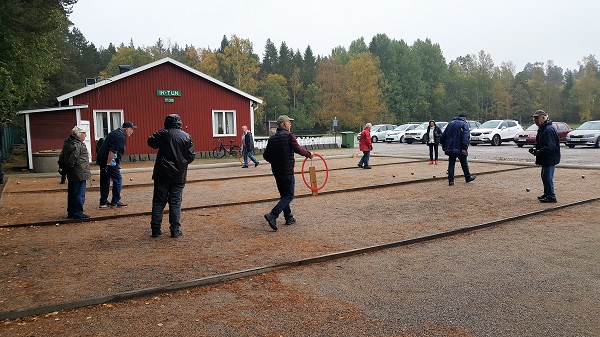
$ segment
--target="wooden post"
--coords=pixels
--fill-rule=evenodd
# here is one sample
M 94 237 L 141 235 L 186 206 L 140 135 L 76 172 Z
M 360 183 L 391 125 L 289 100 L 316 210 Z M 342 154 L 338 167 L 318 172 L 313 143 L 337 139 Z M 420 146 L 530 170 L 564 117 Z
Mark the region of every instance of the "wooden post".
M 317 196 L 318 195 L 318 191 L 316 189 L 318 188 L 316 176 L 316 170 L 314 166 L 310 166 L 309 168 L 310 182 L 311 187 L 313 188 L 312 193 L 313 196 Z

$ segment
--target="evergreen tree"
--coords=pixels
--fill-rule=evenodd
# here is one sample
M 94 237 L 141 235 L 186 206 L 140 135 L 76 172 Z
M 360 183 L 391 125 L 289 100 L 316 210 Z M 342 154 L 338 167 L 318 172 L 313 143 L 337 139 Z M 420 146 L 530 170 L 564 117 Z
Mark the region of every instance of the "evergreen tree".
M 301 69 L 301 80 L 306 89 L 311 83 L 312 85 L 315 81 L 317 63 L 310 46 L 307 47 L 304 54 L 304 59 L 303 66 Z
M 265 46 L 265 51 L 261 65 L 261 77 L 265 77 L 268 74 L 276 74 L 278 67 L 278 52 L 276 46 L 272 43 L 270 39 L 267 39 Z

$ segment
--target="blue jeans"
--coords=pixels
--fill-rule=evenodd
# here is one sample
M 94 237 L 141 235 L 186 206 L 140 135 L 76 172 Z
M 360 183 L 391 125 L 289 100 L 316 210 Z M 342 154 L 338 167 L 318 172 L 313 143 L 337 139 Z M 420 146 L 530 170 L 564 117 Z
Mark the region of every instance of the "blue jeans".
M 553 175 L 554 177 L 555 166 L 553 165 L 551 166 L 542 166 L 541 173 L 541 177 L 543 185 L 544 191 L 544 195 L 548 198 L 555 199 L 556 197 L 554 192 Z
M 152 202 L 151 229 L 160 229 L 161 227 L 163 217 L 164 209 L 167 203 L 169 204 L 169 220 L 171 232 L 178 230 L 180 227 L 180 219 L 182 199 L 183 190 L 185 185 L 184 183 L 174 183 L 158 181 L 154 180 L 154 189 Z
M 122 177 L 120 171 L 120 166 L 108 166 L 108 170 L 106 173 L 102 168 L 100 171 L 100 194 L 101 192 L 100 203 L 101 205 L 108 204 L 108 197 L 111 179 L 113 183 L 111 204 L 118 204 L 121 200 Z
M 468 181 L 471 176 L 470 173 L 468 165 L 467 156 L 467 155 L 462 154 L 458 155 L 454 154 L 450 154 L 449 156 L 448 171 L 448 181 L 450 182 L 454 182 L 455 166 L 456 159 L 458 158 L 460 162 L 462 170 L 464 174 L 465 180 Z
M 358 164 L 360 166 L 369 166 L 370 152 L 371 151 L 363 151 L 363 155 L 361 158 L 361 159 Z
M 248 159 L 249 157 L 254 164 L 258 163 L 258 161 L 253 155 L 252 151 L 247 151 L 244 149 L 243 148 L 242 153 L 244 161 L 244 166 L 248 166 Z
M 86 181 L 74 181 L 68 180 L 68 200 L 67 213 L 69 217 L 75 218 L 79 218 L 84 215 L 83 208 L 85 201 L 86 185 Z
M 281 197 L 279 201 L 271 211 L 271 213 L 277 218 L 282 211 L 286 220 L 292 216 L 290 204 L 294 198 L 295 179 L 293 174 L 289 175 L 275 176 L 277 186 L 280 196 Z

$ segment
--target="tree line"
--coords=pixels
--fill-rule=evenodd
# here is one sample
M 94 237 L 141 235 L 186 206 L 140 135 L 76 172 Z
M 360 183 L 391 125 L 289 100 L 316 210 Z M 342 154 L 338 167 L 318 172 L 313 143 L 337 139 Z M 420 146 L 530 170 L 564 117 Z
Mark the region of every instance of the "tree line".
M 377 34 L 368 43 L 361 37 L 351 42 L 349 47 L 337 46 L 326 56 L 314 55 L 309 45 L 301 52 L 283 42 L 277 47 L 270 39 L 266 40 L 262 57 L 254 53 L 252 41 L 235 36 L 223 36 L 220 47 L 212 49 L 174 43 L 160 39 L 152 47 L 135 46 L 133 40 L 127 45 L 97 47 L 69 22 L 68 17 L 76 0 L 37 0 L 33 4 L 23 0 L 9 0 L 0 4 L 0 112 L 5 118 L 22 109 L 44 107 L 56 104 L 56 97 L 82 87 L 86 78 L 105 78 L 119 74 L 118 66 L 125 64 L 138 67 L 165 57 L 169 57 L 264 100 L 255 115 L 256 131 L 265 130 L 265 122 L 285 113 L 294 119 L 294 129 L 328 131 L 335 117 L 339 122 L 338 130 L 349 129 L 357 130 L 365 123 L 394 123 L 419 122 L 431 119 L 450 121 L 458 112 L 466 112 L 470 118 L 482 121 L 497 118 L 512 118 L 529 125 L 531 112 L 543 108 L 555 120 L 577 123 L 600 118 L 600 67 L 594 55 L 584 56 L 577 70 L 562 69 L 551 61 L 529 63 L 518 72 L 511 61 L 495 65 L 491 56 L 483 51 L 446 61 L 440 46 L 429 39 L 415 41 L 411 46 L 402 40 L 391 39 L 385 34 Z

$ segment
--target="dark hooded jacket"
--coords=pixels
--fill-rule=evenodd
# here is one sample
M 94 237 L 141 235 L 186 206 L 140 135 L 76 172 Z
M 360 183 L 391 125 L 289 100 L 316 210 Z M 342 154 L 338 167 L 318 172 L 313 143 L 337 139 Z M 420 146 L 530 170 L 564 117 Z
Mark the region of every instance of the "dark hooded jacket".
M 461 155 L 463 150 L 467 150 L 469 146 L 470 132 L 469 128 L 469 124 L 460 117 L 455 117 L 446 127 L 441 137 L 440 142 L 444 151 L 446 155 Z
M 156 181 L 164 181 L 174 183 L 185 183 L 186 181 L 188 164 L 194 160 L 195 156 L 195 151 L 191 136 L 180 128 L 183 126 L 180 118 L 177 114 L 171 114 L 166 117 L 164 125 L 164 129 L 158 131 L 148 138 L 148 145 L 153 148 L 158 150 L 158 152 L 154 167 L 152 179 Z
M 552 126 L 552 120 L 546 120 L 546 122 L 539 127 L 536 136 L 536 164 L 544 166 L 553 166 L 558 164 L 561 158 L 559 136 L 556 128 Z

